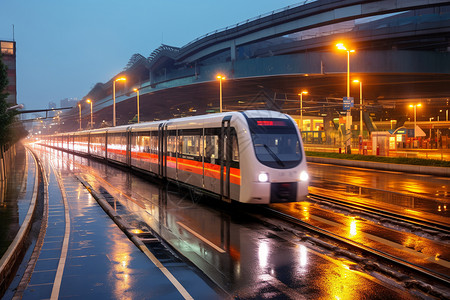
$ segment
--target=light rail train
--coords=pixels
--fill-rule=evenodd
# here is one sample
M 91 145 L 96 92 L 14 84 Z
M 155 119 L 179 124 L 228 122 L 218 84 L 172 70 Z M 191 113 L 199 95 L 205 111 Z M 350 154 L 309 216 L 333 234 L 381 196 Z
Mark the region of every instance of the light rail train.
M 261 204 L 302 201 L 308 194 L 309 179 L 303 146 L 298 129 L 291 117 L 274 111 L 253 110 L 249 111 L 221 113 L 120 126 L 116 127 L 57 134 L 44 137 L 40 143 L 60 149 L 103 159 L 170 180 L 176 181 L 218 195 L 224 202 L 234 200 L 239 202 Z

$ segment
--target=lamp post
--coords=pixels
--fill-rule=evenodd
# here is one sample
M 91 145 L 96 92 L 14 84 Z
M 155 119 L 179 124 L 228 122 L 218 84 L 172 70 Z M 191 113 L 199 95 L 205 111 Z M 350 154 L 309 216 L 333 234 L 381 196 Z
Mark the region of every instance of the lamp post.
M 303 91 L 297 95 L 301 96 L 300 97 L 300 131 L 304 130 L 303 129 L 303 104 L 302 106 L 303 99 L 302 101 L 303 94 L 306 95 L 308 94 L 308 91 Z
M 81 105 L 82 104 L 78 103 L 79 111 L 79 129 L 81 132 L 82 127 L 81 129 Z
M 363 106 L 362 89 L 362 82 L 359 80 L 353 80 L 354 83 L 359 83 L 360 87 L 360 133 L 361 139 L 363 136 L 363 121 L 362 117 L 363 113 Z M 392 124 L 391 122 L 391 126 L 392 128 Z
M 92 106 L 93 104 L 91 99 L 87 99 L 86 102 L 89 103 L 90 103 L 91 113 L 91 118 L 90 127 L 92 130 L 93 126 L 93 106 Z
M 139 89 L 135 88 L 132 90 L 135 91 L 137 95 L 137 122 L 140 123 L 140 112 L 139 97 Z
M 354 49 L 350 50 L 345 47 L 343 43 L 337 43 L 336 46 L 338 50 L 343 50 L 347 52 L 347 99 L 351 98 L 350 97 L 350 53 L 354 53 L 355 51 Z M 351 109 L 348 109 L 346 113 L 346 153 L 350 154 L 351 152 Z
M 429 138 L 431 144 L 431 140 L 432 128 L 432 120 L 434 120 L 434 117 L 431 117 L 429 118 L 430 122 L 430 129 Z
M 116 125 L 116 112 L 115 101 L 115 83 L 118 81 L 126 81 L 126 79 L 125 77 L 121 77 L 116 79 L 113 81 L 113 127 L 117 126 Z
M 414 138 L 416 138 L 416 113 L 417 107 L 421 107 L 421 106 L 420 102 L 419 104 L 409 105 L 409 107 L 414 109 Z
M 221 75 L 217 75 L 217 79 L 219 79 L 220 91 L 220 113 L 222 113 L 222 102 L 223 104 L 222 99 L 222 80 L 225 80 L 226 78 L 225 76 Z

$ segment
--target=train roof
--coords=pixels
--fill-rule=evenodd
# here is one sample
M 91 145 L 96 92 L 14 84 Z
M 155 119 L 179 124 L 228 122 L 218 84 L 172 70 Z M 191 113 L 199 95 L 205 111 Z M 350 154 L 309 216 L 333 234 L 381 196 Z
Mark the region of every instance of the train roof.
M 139 131 L 154 130 L 158 128 L 161 123 L 165 123 L 170 127 L 175 126 L 182 123 L 184 125 L 192 125 L 188 127 L 204 126 L 202 124 L 220 122 L 226 116 L 245 116 L 248 118 L 275 118 L 288 119 L 288 116 L 280 112 L 268 110 L 248 110 L 246 111 L 237 111 L 217 113 L 203 115 L 156 121 L 145 122 L 137 124 L 130 124 L 113 127 L 95 129 L 91 130 L 86 130 L 68 133 L 61 133 L 57 135 L 71 134 L 80 135 L 90 133 L 95 134 L 107 132 L 121 132 L 130 129 L 133 131 Z

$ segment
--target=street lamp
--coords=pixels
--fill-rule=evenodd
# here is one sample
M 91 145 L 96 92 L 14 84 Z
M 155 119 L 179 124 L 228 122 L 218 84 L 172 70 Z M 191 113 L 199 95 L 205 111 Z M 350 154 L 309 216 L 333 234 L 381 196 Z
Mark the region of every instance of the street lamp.
M 431 144 L 431 140 L 432 128 L 432 120 L 434 120 L 434 117 L 431 117 L 429 118 L 430 122 L 430 129 L 429 138 Z
M 363 121 L 362 117 L 363 113 L 363 106 L 362 89 L 362 82 L 359 80 L 353 80 L 354 83 L 359 83 L 360 85 L 360 133 L 361 139 L 363 136 Z
M 18 109 L 23 109 L 24 107 L 24 105 L 23 104 L 20 104 L 12 106 L 8 108 L 7 107 L 5 111 L 13 110 Z
M 89 103 L 90 103 L 91 113 L 91 121 L 90 125 L 91 124 L 90 128 L 92 129 L 93 127 L 93 108 L 92 106 L 93 104 L 91 99 L 87 99 L 86 102 Z
M 113 127 L 117 126 L 116 125 L 116 117 L 115 98 L 115 83 L 118 81 L 126 81 L 126 79 L 125 77 L 121 77 L 116 79 L 113 81 Z
M 82 104 L 78 103 L 79 111 L 79 129 L 81 132 L 81 105 Z
M 303 110 L 302 105 L 303 99 L 302 101 L 303 94 L 306 95 L 308 94 L 308 91 L 305 90 L 298 94 L 300 97 L 300 131 L 304 130 L 303 129 Z
M 416 104 L 412 105 L 414 104 L 409 105 L 410 108 L 414 108 L 414 138 L 416 138 L 416 113 L 417 107 L 421 107 L 421 106 L 420 102 L 419 104 Z
M 336 46 L 338 50 L 343 50 L 347 52 L 347 99 L 349 102 L 350 96 L 350 53 L 354 53 L 355 51 L 354 49 L 350 50 L 345 47 L 343 43 L 337 43 Z M 351 108 L 349 108 L 346 113 L 346 153 L 350 154 L 351 152 Z
M 222 80 L 225 80 L 226 78 L 225 76 L 221 75 L 217 75 L 217 79 L 219 79 L 220 91 L 220 113 L 222 113 Z
M 135 88 L 132 90 L 135 91 L 137 94 L 137 122 L 140 123 L 140 112 L 139 105 L 140 107 L 139 102 L 139 89 Z

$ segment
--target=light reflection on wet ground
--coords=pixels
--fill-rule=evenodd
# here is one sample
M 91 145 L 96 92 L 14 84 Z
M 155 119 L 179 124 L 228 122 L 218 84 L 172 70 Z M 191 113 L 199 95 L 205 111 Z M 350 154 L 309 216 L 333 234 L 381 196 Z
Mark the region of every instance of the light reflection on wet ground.
M 55 274 L 57 266 L 49 265 L 49 261 L 58 263 L 58 258 L 64 254 L 54 243 L 55 239 L 69 238 L 67 258 L 62 275 L 61 288 L 59 292 L 59 298 L 94 299 L 182 299 L 181 294 L 173 284 L 147 256 L 135 246 L 101 208 L 92 196 L 75 177 L 71 170 L 76 171 L 73 165 L 66 165 L 68 155 L 63 157 L 60 152 L 36 147 L 37 152 L 42 159 L 44 168 L 51 164 L 49 171 L 49 219 L 42 250 L 39 255 L 35 270 L 25 292 L 24 299 L 42 299 L 49 298 L 53 288 L 56 284 Z M 218 294 L 206 284 L 194 273 L 190 267 L 183 263 L 172 262 L 171 267 L 175 269 L 172 274 L 188 287 L 194 298 L 204 297 L 210 299 L 218 299 Z M 62 174 L 61 185 L 66 190 L 63 194 L 67 196 L 68 209 L 61 208 L 53 203 L 61 197 L 56 180 L 58 174 Z M 70 234 L 64 233 L 64 212 L 70 214 Z
M 353 200 L 361 202 L 375 204 L 379 206 L 385 205 L 395 210 L 402 209 L 407 214 L 406 208 L 413 214 L 421 215 L 422 213 L 432 219 L 437 217 L 444 222 L 450 224 L 450 179 L 446 178 L 427 175 L 420 175 L 359 169 L 346 167 L 312 163 L 308 163 L 308 170 L 311 180 L 312 192 L 325 193 L 331 193 L 350 196 Z
M 249 219 L 247 215 L 241 215 L 231 206 L 224 209 L 203 204 L 196 195 L 189 192 L 169 189 L 165 186 L 154 184 L 117 168 L 76 156 L 51 150 L 59 158 L 54 161 L 57 165 L 69 162 L 69 169 L 88 182 L 98 191 L 103 190 L 103 195 L 110 196 L 112 203 L 124 216 L 131 223 L 141 227 L 149 226 L 223 289 L 238 298 L 267 298 L 288 297 L 302 299 L 332 298 L 337 299 L 363 298 L 380 299 L 384 298 L 409 299 L 414 298 L 398 284 L 388 285 L 379 280 L 349 268 L 348 262 L 343 259 L 333 258 L 301 241 L 295 235 L 262 225 L 257 221 Z M 311 218 L 309 207 L 301 207 L 299 212 L 303 217 Z M 126 258 L 118 258 L 117 268 L 118 272 L 127 265 Z M 125 271 L 121 282 L 126 285 Z M 116 287 L 118 292 L 124 287 Z
M 403 259 L 425 268 L 444 275 L 448 274 L 450 270 L 450 245 L 447 239 L 441 240 L 431 233 L 422 236 L 385 227 L 381 223 L 369 221 L 359 217 L 351 213 L 344 214 L 340 213 L 334 213 L 328 209 L 317 205 L 306 202 L 298 202 L 300 203 L 282 204 L 276 204 L 272 205 L 275 209 L 295 217 L 310 224 L 349 239 L 353 241 Z

